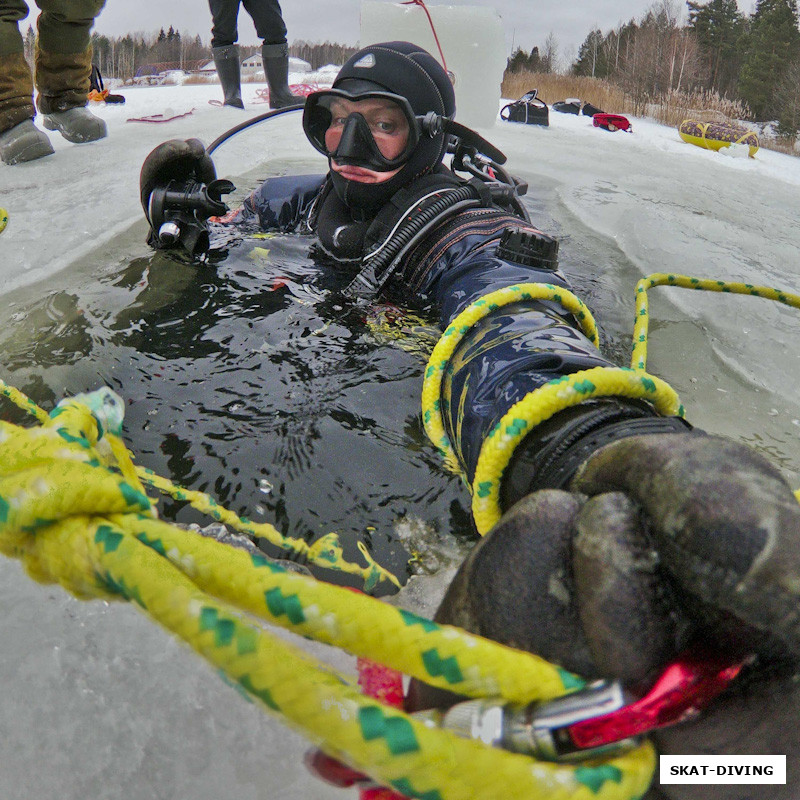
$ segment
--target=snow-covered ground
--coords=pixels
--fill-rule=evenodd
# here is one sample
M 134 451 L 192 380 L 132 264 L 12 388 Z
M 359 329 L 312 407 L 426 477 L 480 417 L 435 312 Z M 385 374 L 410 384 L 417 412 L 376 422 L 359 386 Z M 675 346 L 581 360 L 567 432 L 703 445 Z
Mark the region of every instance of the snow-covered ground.
M 215 800 L 226 795 L 243 800 L 292 800 L 353 796 L 310 779 L 300 764 L 304 741 L 271 720 L 220 681 L 202 662 L 128 606 L 77 602 L 59 588 L 34 585 L 14 562 L 0 561 L 1 638 L 0 679 L 0 797 L 4 800 L 146 800 Z M 507 154 L 510 169 L 550 191 L 563 232 L 579 225 L 590 230 L 630 266 L 618 279 L 620 294 L 632 297 L 636 278 L 655 271 L 764 284 L 800 292 L 800 220 L 800 159 L 763 150 L 753 159 L 705 151 L 682 142 L 676 130 L 633 118 L 633 134 L 594 129 L 589 118 L 551 112 L 549 129 L 500 122 L 484 133 Z M 92 145 L 72 145 L 52 134 L 56 155 L 33 163 L 0 168 L 0 205 L 10 213 L 8 227 L 0 236 L 0 290 L 8 303 L 48 291 L 48 280 L 133 226 L 144 235 L 137 178 L 146 153 L 164 139 L 198 137 L 208 144 L 228 128 L 269 107 L 254 103 L 259 84 L 244 84 L 245 112 L 208 104 L 220 96 L 219 86 L 123 88 L 127 103 L 94 109 L 109 125 L 109 137 Z M 674 384 L 695 424 L 751 442 L 772 456 L 795 486 L 800 483 L 800 404 L 796 389 L 800 375 L 800 312 L 762 300 L 662 289 L 653 291 L 650 369 Z M 309 171 L 323 171 L 325 163 L 301 135 L 299 114 L 287 114 L 223 145 L 214 156 L 219 175 L 235 177 L 260 162 L 289 160 Z M 159 124 L 126 121 L 146 114 L 179 115 L 191 110 L 191 115 Z M 608 265 L 594 262 L 586 268 L 602 275 Z M 419 592 L 428 602 L 434 592 Z

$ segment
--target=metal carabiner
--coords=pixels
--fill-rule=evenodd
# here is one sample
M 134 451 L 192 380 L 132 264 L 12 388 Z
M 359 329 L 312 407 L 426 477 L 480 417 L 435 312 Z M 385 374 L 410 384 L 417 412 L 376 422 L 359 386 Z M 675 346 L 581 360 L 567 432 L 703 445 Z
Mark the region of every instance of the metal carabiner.
M 696 714 L 725 689 L 753 657 L 731 659 L 694 651 L 684 654 L 666 668 L 649 691 L 640 699 L 632 699 L 618 681 L 597 681 L 578 691 L 551 701 L 520 706 L 500 705 L 497 701 L 473 700 L 458 704 L 444 711 L 426 712 L 429 721 L 463 736 L 479 739 L 487 744 L 551 761 L 577 761 L 628 749 L 638 744 L 638 738 L 656 729 L 676 724 Z

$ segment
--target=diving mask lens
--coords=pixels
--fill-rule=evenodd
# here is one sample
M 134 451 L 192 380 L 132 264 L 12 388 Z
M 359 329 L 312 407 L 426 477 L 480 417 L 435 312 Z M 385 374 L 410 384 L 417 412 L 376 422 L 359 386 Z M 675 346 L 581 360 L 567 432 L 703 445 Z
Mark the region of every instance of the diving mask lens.
M 404 164 L 419 141 L 418 122 L 405 98 L 379 91 L 356 95 L 338 90 L 328 90 L 310 95 L 306 102 L 303 124 L 306 134 L 314 147 L 340 164 L 349 164 L 380 172 L 393 170 Z

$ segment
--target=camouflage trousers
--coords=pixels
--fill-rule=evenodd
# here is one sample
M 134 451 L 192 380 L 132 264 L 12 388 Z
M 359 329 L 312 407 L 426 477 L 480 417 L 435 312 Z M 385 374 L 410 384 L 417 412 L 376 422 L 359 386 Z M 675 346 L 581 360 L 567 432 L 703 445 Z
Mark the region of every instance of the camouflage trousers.
M 0 132 L 10 129 L 26 119 L 31 119 L 36 115 L 33 99 L 34 83 L 37 91 L 36 105 L 41 113 L 48 114 L 86 105 L 90 84 L 92 51 L 91 46 L 91 30 L 95 19 L 105 5 L 105 0 L 35 0 L 40 12 L 36 24 L 37 29 L 33 75 L 24 55 L 24 44 L 18 25 L 28 14 L 28 6 L 24 0 L 0 0 Z

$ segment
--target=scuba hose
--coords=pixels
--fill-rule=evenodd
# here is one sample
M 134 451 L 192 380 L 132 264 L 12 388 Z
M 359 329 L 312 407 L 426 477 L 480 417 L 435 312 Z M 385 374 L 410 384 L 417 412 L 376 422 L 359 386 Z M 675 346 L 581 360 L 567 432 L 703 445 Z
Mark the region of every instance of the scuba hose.
M 444 120 L 446 131 L 454 132 L 456 137 L 447 148 L 453 155 L 451 170 L 466 172 L 474 177 L 461 187 L 446 191 L 419 211 L 418 206 L 430 196 L 416 200 L 406 211 L 400 221 L 379 247 L 364 257 L 362 269 L 344 291 L 349 298 L 369 299 L 375 296 L 397 268 L 406 254 L 434 227 L 463 210 L 476 207 L 488 207 L 496 202 L 529 223 L 530 218 L 519 198 L 527 192 L 528 185 L 510 175 L 499 165 L 505 161 L 504 155 L 476 133 L 449 120 Z M 477 147 L 479 143 L 493 158 L 482 155 Z
M 207 155 L 211 155 L 220 145 L 235 135 L 248 128 L 265 120 L 287 113 L 297 111 L 302 111 L 304 105 L 301 103 L 279 109 L 275 109 L 258 115 L 250 119 L 238 124 L 222 134 L 212 142 L 206 150 Z
M 364 259 L 364 267 L 345 289 L 344 294 L 351 298 L 368 299 L 374 297 L 393 273 L 406 253 L 434 226 L 464 209 L 483 205 L 476 189 L 470 184 L 452 190 L 448 190 L 418 213 L 410 217 L 417 205 L 407 210 L 404 217 L 405 223 L 396 228 L 381 245 Z

